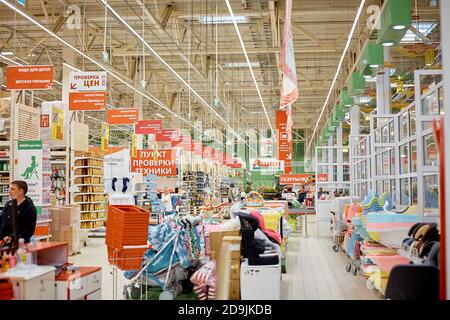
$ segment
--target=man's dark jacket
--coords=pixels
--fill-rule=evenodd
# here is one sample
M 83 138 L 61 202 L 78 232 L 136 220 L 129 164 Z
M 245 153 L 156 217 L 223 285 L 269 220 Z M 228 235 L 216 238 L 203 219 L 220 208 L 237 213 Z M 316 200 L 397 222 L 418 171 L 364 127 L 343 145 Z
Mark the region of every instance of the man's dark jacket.
M 30 242 L 30 238 L 33 236 L 35 229 L 37 217 L 37 211 L 35 206 L 30 198 L 26 197 L 24 201 L 18 206 L 18 210 L 17 229 L 18 239 L 24 238 L 25 242 L 26 243 Z M 7 202 L 4 207 L 0 214 L 0 240 L 7 236 L 11 236 L 13 232 L 12 217 L 12 200 Z

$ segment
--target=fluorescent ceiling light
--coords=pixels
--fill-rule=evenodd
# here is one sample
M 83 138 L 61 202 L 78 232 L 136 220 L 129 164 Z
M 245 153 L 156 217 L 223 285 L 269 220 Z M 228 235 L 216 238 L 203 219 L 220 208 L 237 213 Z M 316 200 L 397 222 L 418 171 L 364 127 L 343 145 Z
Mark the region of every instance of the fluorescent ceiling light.
M 376 77 L 368 76 L 364 76 L 364 77 L 367 83 L 368 82 L 376 82 Z
M 158 113 L 156 113 L 157 116 L 162 118 L 166 118 L 164 116 Z
M 205 24 L 232 24 L 233 22 L 233 17 L 231 16 L 201 16 L 197 18 L 199 22 Z M 249 19 L 245 16 L 235 16 L 236 23 L 248 23 Z
M 422 21 L 420 22 L 415 22 L 413 26 L 422 34 L 426 37 L 428 37 L 433 31 L 436 27 L 437 26 L 437 22 L 433 21 Z M 410 43 L 423 42 L 423 40 L 412 32 L 411 30 L 408 30 L 404 36 L 401 41 L 401 43 Z
M 217 112 L 217 111 L 208 104 L 185 80 L 152 48 L 142 37 L 139 33 L 135 30 L 124 20 L 122 16 L 117 13 L 105 0 L 99 0 L 104 6 L 107 9 L 141 42 L 153 55 L 160 62 L 167 68 L 169 72 L 177 78 L 203 105 L 210 109 L 212 113 L 224 123 L 234 135 L 248 146 L 251 150 L 255 152 L 255 150 L 249 146 L 246 142 Z M 2 2 L 5 0 L 1 0 Z
M 320 123 L 321 118 L 325 110 L 333 90 L 335 84 L 338 77 L 341 66 L 345 57 L 353 36 L 356 27 L 358 23 L 359 18 L 364 8 L 365 0 L 361 0 L 361 2 L 357 12 L 351 29 L 345 46 L 338 65 L 335 75 L 330 87 L 327 97 L 325 101 L 318 119 L 317 120 L 315 127 L 311 135 L 311 137 L 314 137 Z M 307 147 L 306 154 L 308 154 L 309 150 L 314 139 L 311 138 L 309 142 Z
M 385 42 L 381 44 L 384 45 L 382 46 L 389 47 L 394 45 L 394 42 Z
M 380 66 L 377 64 L 371 64 L 370 67 L 373 68 L 377 68 Z
M 2 51 L 1 54 L 5 56 L 12 56 L 13 54 L 13 52 L 9 51 Z
M 393 29 L 398 30 L 402 30 L 406 28 L 406 26 L 404 25 L 397 25 L 393 26 Z
M 225 0 L 230 14 L 233 20 L 233 23 L 238 37 L 245 57 L 252 77 L 259 97 L 261 103 L 266 116 L 266 118 L 272 133 L 272 136 L 275 136 L 275 133 L 271 124 L 262 96 L 251 65 L 246 49 L 238 26 L 230 3 L 229 0 Z
M 370 103 L 372 99 L 371 97 L 363 96 L 358 96 L 360 97 L 355 97 L 355 103 L 360 104 L 365 104 Z
M 248 66 L 247 62 L 228 62 L 230 63 L 225 63 L 224 66 L 226 68 L 233 68 L 248 67 Z M 258 62 L 251 62 L 250 65 L 255 68 L 257 67 L 261 67 L 261 64 Z

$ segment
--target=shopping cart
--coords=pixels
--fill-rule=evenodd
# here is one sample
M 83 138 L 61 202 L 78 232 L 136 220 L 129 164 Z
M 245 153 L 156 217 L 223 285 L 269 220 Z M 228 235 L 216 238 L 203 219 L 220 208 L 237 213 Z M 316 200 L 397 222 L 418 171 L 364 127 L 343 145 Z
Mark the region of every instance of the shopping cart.
M 344 241 L 345 233 L 346 235 L 347 227 L 346 222 L 339 219 L 337 214 L 335 212 L 331 211 L 332 215 L 331 224 L 331 229 L 333 240 L 334 243 L 332 248 L 334 252 L 338 252 L 342 249 L 342 245 Z

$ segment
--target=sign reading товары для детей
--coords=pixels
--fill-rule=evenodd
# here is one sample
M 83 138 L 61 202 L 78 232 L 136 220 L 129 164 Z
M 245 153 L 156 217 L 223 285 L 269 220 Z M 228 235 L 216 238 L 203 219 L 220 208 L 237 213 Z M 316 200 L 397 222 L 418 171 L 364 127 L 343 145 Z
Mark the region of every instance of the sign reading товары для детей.
M 35 141 L 18 141 L 18 150 L 16 158 L 18 162 L 16 173 L 16 179 L 25 181 L 28 185 L 28 189 L 27 196 L 32 199 L 37 210 L 38 214 L 40 214 L 42 209 L 42 186 L 43 188 L 42 180 L 43 176 L 42 155 L 42 142 L 40 139 Z

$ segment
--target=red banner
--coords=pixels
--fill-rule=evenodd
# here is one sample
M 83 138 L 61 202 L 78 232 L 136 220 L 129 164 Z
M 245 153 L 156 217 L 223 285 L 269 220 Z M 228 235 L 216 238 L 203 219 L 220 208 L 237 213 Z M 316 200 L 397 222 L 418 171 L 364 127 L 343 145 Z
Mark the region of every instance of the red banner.
M 53 89 L 53 76 L 54 72 L 52 65 L 37 65 L 33 66 L 27 65 L 29 66 L 6 66 L 6 82 L 7 90 L 49 90 Z
M 108 124 L 134 124 L 137 120 L 138 122 L 138 109 L 136 108 L 132 108 L 128 109 L 115 109 L 107 110 L 107 120 Z
M 314 174 L 281 174 L 280 177 L 280 183 L 281 185 L 292 184 L 306 184 L 314 181 Z
M 317 181 L 320 182 L 327 182 L 328 180 L 328 174 L 317 174 Z
M 162 121 L 160 120 L 140 120 L 142 121 L 137 121 L 135 125 L 135 134 L 154 134 L 159 133 L 162 129 Z
M 163 130 L 155 135 L 155 137 L 156 141 L 161 142 L 170 142 L 173 140 L 178 140 L 178 131 L 175 129 L 166 129 L 168 130 Z
M 276 129 L 285 131 L 286 130 L 287 118 L 287 114 L 285 110 L 277 110 L 276 113 Z
M 292 169 L 291 164 L 293 156 L 293 143 L 291 139 L 289 139 L 289 134 L 287 131 L 287 126 L 288 116 L 286 110 L 277 110 L 276 113 L 277 142 L 277 159 L 284 161 L 285 165 L 285 174 L 292 173 Z
M 137 150 L 137 157 L 131 157 L 131 168 L 132 172 L 142 173 L 145 176 L 150 174 L 154 174 L 158 176 L 177 176 L 176 163 L 176 150 L 160 150 L 156 151 L 152 150 Z
M 200 142 L 193 142 L 193 150 L 195 155 L 197 155 L 202 156 L 203 146 L 202 148 L 202 143 Z
M 105 109 L 107 100 L 107 92 L 69 92 L 69 111 L 99 111 Z

